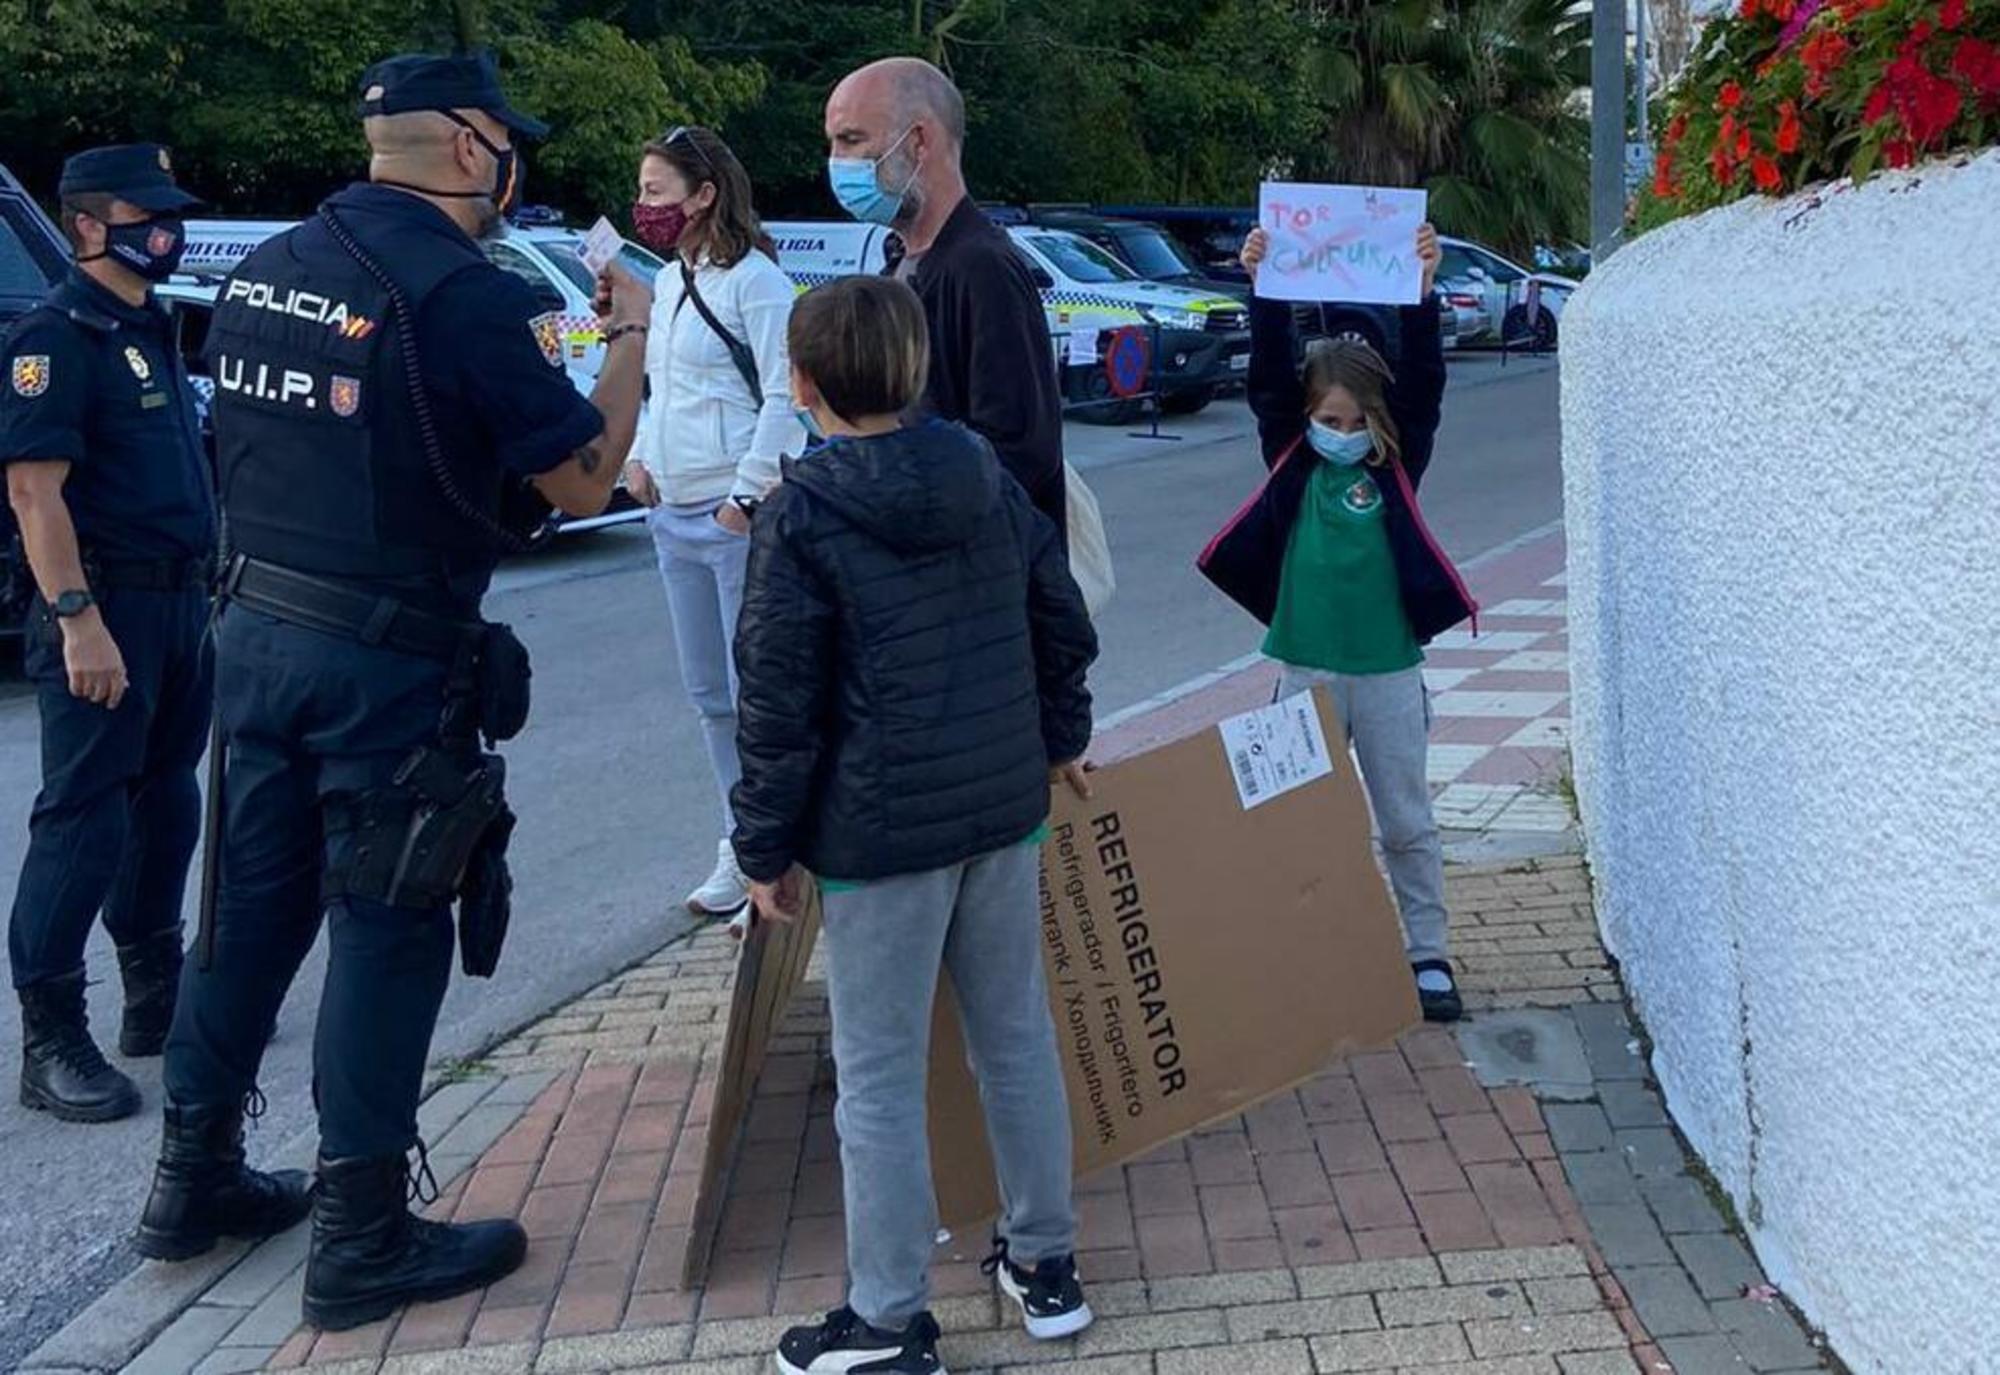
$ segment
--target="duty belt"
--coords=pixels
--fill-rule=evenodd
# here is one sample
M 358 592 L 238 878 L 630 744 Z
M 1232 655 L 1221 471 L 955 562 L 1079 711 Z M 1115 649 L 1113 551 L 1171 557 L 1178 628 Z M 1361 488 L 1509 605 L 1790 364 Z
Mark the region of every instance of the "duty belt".
M 209 586 L 213 576 L 214 562 L 209 558 L 145 561 L 110 560 L 91 557 L 86 560 L 88 573 L 94 581 L 105 587 L 168 593 Z
M 456 620 L 413 609 L 398 599 L 237 554 L 224 574 L 222 593 L 227 600 L 287 622 L 402 653 L 449 662 L 455 660 L 468 641 L 484 630 L 480 622 Z

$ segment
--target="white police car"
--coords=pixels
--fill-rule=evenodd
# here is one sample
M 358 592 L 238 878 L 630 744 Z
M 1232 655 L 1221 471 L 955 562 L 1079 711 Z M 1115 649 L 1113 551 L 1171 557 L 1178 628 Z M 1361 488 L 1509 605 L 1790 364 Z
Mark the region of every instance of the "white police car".
M 1053 355 L 1062 365 L 1064 393 L 1082 419 L 1125 424 L 1138 410 L 1138 403 L 1112 399 L 1104 366 L 1093 360 L 1106 332 L 1133 326 L 1145 332 L 1152 356 L 1147 386 L 1160 392 L 1163 409 L 1183 413 L 1198 411 L 1222 389 L 1241 382 L 1247 371 L 1249 347 L 1248 316 L 1243 302 L 1231 296 L 1147 280 L 1096 244 L 1067 230 L 1028 224 L 1007 224 L 1006 229 L 1040 290 Z M 776 243 L 779 263 L 801 291 L 842 276 L 883 270 L 890 231 L 863 222 L 776 222 L 766 226 Z M 1076 335 L 1085 335 L 1089 346 L 1071 346 Z

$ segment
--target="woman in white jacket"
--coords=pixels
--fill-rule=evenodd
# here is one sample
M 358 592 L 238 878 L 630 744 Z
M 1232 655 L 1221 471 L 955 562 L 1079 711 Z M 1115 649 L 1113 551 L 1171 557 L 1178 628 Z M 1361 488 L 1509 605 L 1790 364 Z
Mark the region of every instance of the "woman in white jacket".
M 638 240 L 670 260 L 657 282 L 647 345 L 649 411 L 626 475 L 628 490 L 646 506 L 668 601 L 685 689 L 701 720 L 721 802 L 722 830 L 715 871 L 686 901 L 696 914 L 722 916 L 741 910 L 749 895 L 731 848 L 730 792 L 741 774 L 736 751 L 736 684 L 732 648 L 743 595 L 751 511 L 778 479 L 780 456 L 800 451 L 806 439 L 790 405 L 786 333 L 795 289 L 777 265 L 753 206 L 750 181 L 741 163 L 717 134 L 683 126 L 645 146 L 633 219 Z

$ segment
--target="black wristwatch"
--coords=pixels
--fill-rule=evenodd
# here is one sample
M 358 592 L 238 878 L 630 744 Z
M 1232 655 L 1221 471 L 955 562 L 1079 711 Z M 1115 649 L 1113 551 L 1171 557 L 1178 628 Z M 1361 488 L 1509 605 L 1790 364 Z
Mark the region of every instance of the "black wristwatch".
M 94 596 L 90 591 L 73 589 L 62 592 L 49 604 L 51 612 L 58 618 L 67 619 L 81 614 L 96 604 Z

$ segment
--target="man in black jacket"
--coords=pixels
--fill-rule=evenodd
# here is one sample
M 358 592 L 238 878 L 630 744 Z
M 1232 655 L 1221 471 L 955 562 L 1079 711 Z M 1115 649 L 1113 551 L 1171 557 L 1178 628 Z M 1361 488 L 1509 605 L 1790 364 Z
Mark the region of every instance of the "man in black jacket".
M 918 59 L 893 58 L 863 67 L 838 84 L 826 107 L 826 130 L 830 145 L 829 173 L 837 199 L 855 218 L 895 228 L 905 253 L 890 269 L 910 283 L 925 306 L 931 347 L 931 370 L 922 411 L 964 424 L 991 442 L 1003 466 L 1053 522 L 1060 539 L 1066 532 L 1061 398 L 1048 326 L 1036 283 L 1005 231 L 988 220 L 969 195 L 960 164 L 966 124 L 963 98 L 941 71 Z

